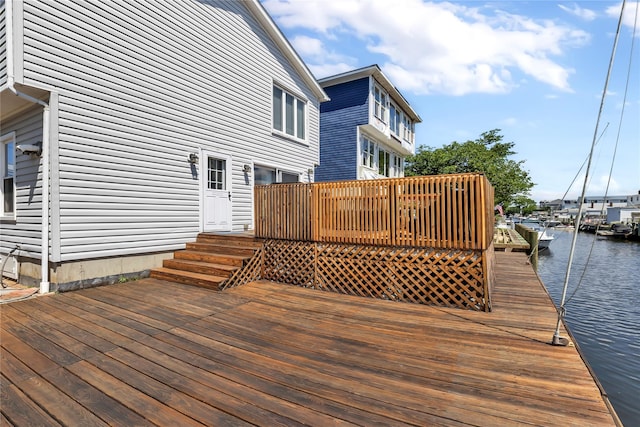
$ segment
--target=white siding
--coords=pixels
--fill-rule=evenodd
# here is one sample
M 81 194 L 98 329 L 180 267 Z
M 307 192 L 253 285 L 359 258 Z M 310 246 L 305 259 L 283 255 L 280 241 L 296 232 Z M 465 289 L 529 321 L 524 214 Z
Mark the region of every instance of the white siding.
M 0 221 L 0 243 L 3 253 L 7 253 L 16 246 L 20 246 L 20 250 L 16 255 L 40 258 L 41 230 L 41 157 L 22 154 L 16 150 L 16 173 L 15 177 L 16 193 L 16 221 Z M 42 140 L 42 108 L 39 107 L 21 115 L 17 118 L 2 124 L 2 135 L 15 131 L 15 144 L 34 144 Z
M 6 33 L 7 30 L 6 25 L 6 9 L 5 0 L 0 0 L 0 87 L 7 83 L 7 56 Z
M 199 181 L 193 178 L 187 158 L 189 153 L 204 149 L 231 155 L 233 160 L 233 228 L 238 231 L 251 222 L 251 186 L 245 183 L 242 166 L 251 163 L 274 164 L 284 169 L 302 173 L 318 161 L 318 104 L 310 90 L 240 1 L 180 1 L 137 2 L 121 1 L 44 2 L 24 1 L 24 84 L 56 88 L 59 93 L 58 109 L 60 250 L 62 261 L 84 258 L 174 249 L 193 238 L 199 229 Z M 271 95 L 273 80 L 308 99 L 308 145 L 273 136 L 271 130 Z

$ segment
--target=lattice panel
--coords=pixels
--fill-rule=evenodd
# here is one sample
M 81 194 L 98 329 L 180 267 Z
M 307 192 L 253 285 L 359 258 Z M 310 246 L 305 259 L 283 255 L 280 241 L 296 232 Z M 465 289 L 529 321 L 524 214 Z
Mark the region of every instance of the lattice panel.
M 304 287 L 309 287 L 346 294 L 398 301 L 481 310 L 489 310 L 487 291 L 489 287 L 485 276 L 492 273 L 492 267 L 484 261 L 487 256 L 478 250 L 448 250 L 429 248 L 406 248 L 360 245 L 328 244 L 273 240 L 265 242 L 262 278 Z
M 315 255 L 315 244 L 307 242 L 275 240 L 268 240 L 264 246 L 264 254 L 262 275 L 263 279 L 271 280 L 283 283 L 292 284 L 304 287 L 314 287 Z
M 252 258 L 241 268 L 235 271 L 233 275 L 228 279 L 220 284 L 220 290 L 224 290 L 230 288 L 246 284 L 255 281 L 260 280 L 263 260 L 263 248 L 259 248 L 255 252 Z
M 482 256 L 481 251 L 442 250 L 410 248 L 396 248 L 367 246 L 319 245 L 316 284 L 318 288 L 347 294 L 418 303 L 460 307 L 477 310 L 485 310 Z

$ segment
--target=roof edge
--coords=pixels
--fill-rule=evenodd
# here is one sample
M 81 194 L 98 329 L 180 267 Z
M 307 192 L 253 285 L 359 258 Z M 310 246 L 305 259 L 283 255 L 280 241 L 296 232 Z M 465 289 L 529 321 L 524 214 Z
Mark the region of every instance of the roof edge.
M 312 90 L 321 103 L 331 100 L 330 99 L 300 56 L 295 50 L 279 28 L 273 19 L 262 5 L 259 0 L 252 0 L 243 2 L 246 6 L 267 32 L 289 60 L 305 82 Z
M 329 86 L 350 82 L 361 78 L 373 76 L 391 95 L 392 98 L 403 107 L 403 109 L 413 116 L 412 119 L 419 124 L 422 120 L 418 113 L 414 110 L 404 96 L 386 76 L 377 64 L 371 65 L 332 76 L 327 77 L 317 80 L 323 88 Z

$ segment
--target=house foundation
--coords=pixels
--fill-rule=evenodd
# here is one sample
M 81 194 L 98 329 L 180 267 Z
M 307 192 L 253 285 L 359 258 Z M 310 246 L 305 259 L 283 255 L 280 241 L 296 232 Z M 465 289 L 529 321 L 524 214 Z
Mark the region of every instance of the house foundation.
M 161 267 L 163 260 L 173 257 L 173 251 L 148 254 L 91 259 L 58 263 L 50 263 L 49 277 L 50 281 L 50 291 L 55 292 L 62 292 L 139 279 L 149 276 L 150 269 Z M 18 257 L 18 281 L 22 284 L 28 286 L 39 286 L 41 279 L 40 259 Z

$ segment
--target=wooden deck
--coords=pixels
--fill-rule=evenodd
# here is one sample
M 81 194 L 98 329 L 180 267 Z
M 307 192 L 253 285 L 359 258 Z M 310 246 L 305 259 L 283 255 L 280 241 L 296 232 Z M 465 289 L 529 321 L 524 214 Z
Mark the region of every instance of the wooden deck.
M 496 228 L 494 230 L 494 249 L 508 252 L 512 251 L 522 251 L 529 250 L 530 245 L 516 230 L 507 228 Z
M 219 292 L 151 279 L 48 296 L 1 305 L 1 378 L 0 425 L 122 425 L 268 425 L 421 425 L 577 425 L 604 426 L 615 425 L 613 416 L 575 347 L 553 347 L 549 344 L 555 325 L 555 310 L 522 253 L 497 253 L 497 281 L 491 314 L 361 298 L 263 282 L 254 283 Z

